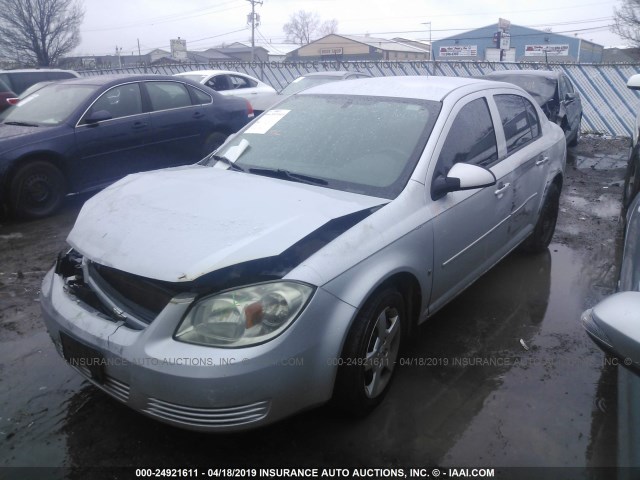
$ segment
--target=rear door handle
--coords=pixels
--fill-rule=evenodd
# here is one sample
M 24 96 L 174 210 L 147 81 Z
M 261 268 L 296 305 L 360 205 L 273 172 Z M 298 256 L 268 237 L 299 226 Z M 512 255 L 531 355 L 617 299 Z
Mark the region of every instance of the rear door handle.
M 148 126 L 146 122 L 135 122 L 132 127 L 134 129 L 142 129 Z
M 197 119 L 202 118 L 206 115 L 205 114 L 200 112 L 195 112 L 193 116 L 193 117 Z
M 502 184 L 502 183 L 498 185 L 498 190 L 496 190 L 495 189 L 494 194 L 499 197 L 510 187 L 510 183 L 508 183 Z
M 547 156 L 541 156 L 536 162 L 535 164 L 537 165 L 541 165 L 545 163 L 549 160 L 549 157 Z

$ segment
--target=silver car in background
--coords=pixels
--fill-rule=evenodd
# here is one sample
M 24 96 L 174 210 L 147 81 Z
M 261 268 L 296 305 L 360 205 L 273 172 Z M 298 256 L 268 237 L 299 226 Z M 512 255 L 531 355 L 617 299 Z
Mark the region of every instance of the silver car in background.
M 329 83 L 295 94 L 259 117 L 199 164 L 128 176 L 86 202 L 68 239 L 69 246 L 43 281 L 41 303 L 47 328 L 60 354 L 99 388 L 136 410 L 167 423 L 194 430 L 223 431 L 247 429 L 272 422 L 330 400 L 355 415 L 366 414 L 381 402 L 389 388 L 402 342 L 417 327 L 517 247 L 533 252 L 546 250 L 554 231 L 566 159 L 566 144 L 562 130 L 548 120 L 530 96 L 516 85 L 475 79 L 418 76 L 375 78 Z

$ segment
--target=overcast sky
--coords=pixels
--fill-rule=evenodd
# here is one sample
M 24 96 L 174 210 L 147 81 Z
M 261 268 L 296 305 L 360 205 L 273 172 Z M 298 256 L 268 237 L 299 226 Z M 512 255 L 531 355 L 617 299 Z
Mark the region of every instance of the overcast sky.
M 282 29 L 292 12 L 302 9 L 318 13 L 322 20 L 338 19 L 338 33 L 358 35 L 367 34 L 387 38 L 398 36 L 422 40 L 436 40 L 454 35 L 462 31 L 497 23 L 499 17 L 510 20 L 513 24 L 542 29 L 548 27 L 554 32 L 572 36 L 577 33 L 578 37 L 607 46 L 622 46 L 625 42 L 611 32 L 609 27 L 613 22 L 613 8 L 620 6 L 621 0 L 560 0 L 445 0 L 307 0 L 303 2 L 290 0 L 266 0 L 255 8 L 262 18 L 256 35 L 258 40 L 266 39 L 275 42 L 284 42 L 285 36 Z M 169 49 L 169 40 L 178 37 L 186 39 L 188 50 L 200 50 L 236 41 L 250 42 L 251 33 L 246 21 L 252 5 L 247 0 L 85 0 L 85 17 L 81 32 L 81 45 L 74 53 L 80 55 L 101 55 L 114 54 L 117 46 L 122 48 L 122 54 L 138 54 L 138 38 L 142 55 L 155 48 Z

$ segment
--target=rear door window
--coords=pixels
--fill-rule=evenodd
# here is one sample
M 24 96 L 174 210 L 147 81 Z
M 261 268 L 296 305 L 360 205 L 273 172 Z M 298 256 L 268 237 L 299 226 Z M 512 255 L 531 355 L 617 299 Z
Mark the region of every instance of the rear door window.
M 227 75 L 231 83 L 231 89 L 253 88 L 257 86 L 257 83 L 243 77 L 235 75 Z
M 152 110 L 156 111 L 187 107 L 192 106 L 191 98 L 184 84 L 176 82 L 164 81 L 150 81 L 145 84 L 150 99 Z
M 501 119 L 507 146 L 507 154 L 510 154 L 531 142 L 535 138 L 539 135 L 539 129 L 535 109 L 529 104 L 529 108 L 527 108 L 528 101 L 524 98 L 518 95 L 510 94 L 501 94 L 494 97 Z

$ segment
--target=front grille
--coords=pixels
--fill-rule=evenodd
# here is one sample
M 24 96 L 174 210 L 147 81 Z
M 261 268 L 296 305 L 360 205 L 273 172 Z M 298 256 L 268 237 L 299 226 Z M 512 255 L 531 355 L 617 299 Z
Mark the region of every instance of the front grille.
M 155 318 L 166 306 L 172 298 L 180 292 L 173 284 L 143 277 L 100 265 L 92 262 L 88 262 L 88 270 L 91 278 L 105 295 L 121 309 L 148 324 L 152 322 Z
M 148 400 L 148 406 L 143 411 L 147 414 L 168 421 L 196 427 L 232 427 L 255 422 L 263 418 L 268 414 L 270 407 L 270 401 L 263 401 L 247 405 L 231 407 L 215 408 L 208 408 L 188 407 L 164 401 L 150 397 Z

